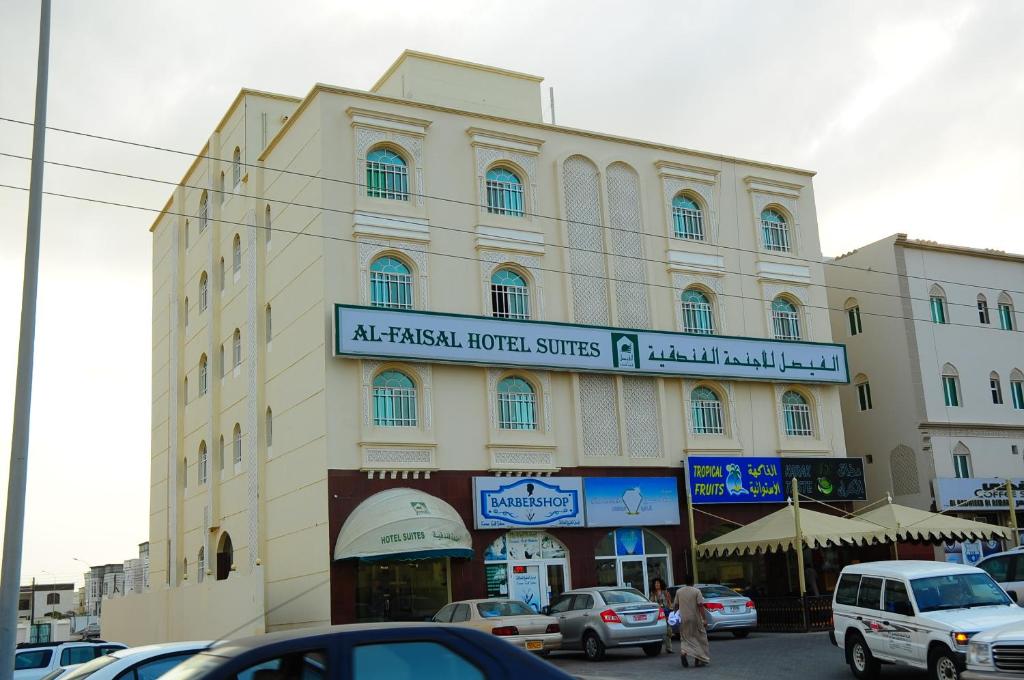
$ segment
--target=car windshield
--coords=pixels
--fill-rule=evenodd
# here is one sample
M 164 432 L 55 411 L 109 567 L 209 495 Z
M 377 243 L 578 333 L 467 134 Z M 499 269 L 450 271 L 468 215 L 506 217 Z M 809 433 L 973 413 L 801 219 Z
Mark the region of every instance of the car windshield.
M 477 603 L 477 609 L 480 615 L 485 618 L 490 618 L 506 616 L 511 616 L 534 615 L 536 612 L 523 602 L 510 600 L 497 600 Z
M 710 586 L 703 586 L 699 588 L 704 598 L 738 597 L 739 595 L 734 591 L 724 586 L 716 585 Z
M 914 579 L 910 581 L 919 610 L 923 612 L 1000 605 L 1008 605 L 1012 602 L 1002 589 L 985 573 L 968 573 Z
M 61 680 L 81 680 L 91 675 L 98 670 L 118 661 L 118 658 L 111 656 L 101 656 L 83 664 L 61 676 Z
M 618 590 L 611 590 L 603 591 L 602 595 L 606 603 L 610 605 L 619 604 L 642 603 L 649 603 L 650 601 L 641 593 L 634 589 L 622 589 Z

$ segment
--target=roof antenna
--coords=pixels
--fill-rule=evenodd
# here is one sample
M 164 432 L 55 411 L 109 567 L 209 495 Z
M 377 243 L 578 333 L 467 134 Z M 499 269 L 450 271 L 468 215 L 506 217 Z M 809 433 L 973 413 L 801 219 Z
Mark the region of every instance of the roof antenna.
M 556 124 L 555 111 L 555 106 L 554 91 L 553 87 L 549 87 L 550 112 L 551 114 L 551 124 L 554 125 Z

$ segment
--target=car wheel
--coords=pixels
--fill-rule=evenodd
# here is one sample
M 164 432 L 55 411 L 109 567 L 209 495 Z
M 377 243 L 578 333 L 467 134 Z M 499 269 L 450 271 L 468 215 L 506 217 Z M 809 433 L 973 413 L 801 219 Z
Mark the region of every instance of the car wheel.
M 605 646 L 596 633 L 589 632 L 584 635 L 583 642 L 583 648 L 587 659 L 591 661 L 598 661 L 602 660 L 605 654 Z
M 733 636 L 740 639 L 745 638 L 749 635 L 750 631 L 745 630 L 732 631 Z
M 874 680 L 879 676 L 880 664 L 874 658 L 864 638 L 857 632 L 848 637 L 846 645 L 847 649 L 847 656 L 853 675 L 860 680 Z
M 642 648 L 647 657 L 653 657 L 658 656 L 661 652 L 664 643 L 650 643 L 652 644 L 643 645 Z
M 928 660 L 929 676 L 934 680 L 957 680 L 962 669 L 957 657 L 952 651 L 945 647 L 937 647 L 930 652 Z

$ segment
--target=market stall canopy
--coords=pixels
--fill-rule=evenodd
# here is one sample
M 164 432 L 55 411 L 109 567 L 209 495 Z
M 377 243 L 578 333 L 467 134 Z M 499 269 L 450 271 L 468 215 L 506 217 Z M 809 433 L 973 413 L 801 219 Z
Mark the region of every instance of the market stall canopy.
M 797 536 L 794 505 L 789 503 L 778 511 L 712 540 L 700 544 L 697 548 L 698 555 L 705 557 L 773 552 L 797 547 Z M 892 532 L 886 528 L 857 519 L 849 519 L 801 508 L 799 514 L 803 544 L 811 548 L 843 544 L 857 545 L 890 540 Z
M 855 516 L 853 518 L 883 526 L 903 540 L 987 540 L 993 538 L 1012 538 L 1012 532 L 1008 528 L 922 510 L 893 503 L 891 501 Z
M 471 536 L 459 514 L 449 503 L 416 489 L 398 488 L 380 492 L 364 500 L 349 516 L 339 532 L 334 552 L 334 560 L 355 559 L 366 561 L 412 560 L 442 557 L 473 557 Z

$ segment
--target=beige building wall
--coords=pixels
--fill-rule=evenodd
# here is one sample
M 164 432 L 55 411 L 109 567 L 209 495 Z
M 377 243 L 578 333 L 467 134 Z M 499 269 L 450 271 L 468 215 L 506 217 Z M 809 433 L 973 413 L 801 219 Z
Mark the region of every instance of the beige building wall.
M 539 77 L 407 52 L 370 92 L 319 85 L 303 100 L 243 89 L 153 226 L 153 423 L 151 501 L 151 589 L 171 589 L 160 608 L 191 588 L 217 593 L 217 554 L 227 533 L 234 546 L 229 583 L 262 575 L 269 630 L 330 621 L 327 578 L 334 538 L 327 532 L 328 469 L 360 470 L 368 475 L 422 475 L 439 469 L 540 475 L 580 466 L 675 468 L 686 454 L 846 456 L 839 389 L 834 386 L 519 371 L 539 388 L 540 427 L 532 432 L 498 430 L 493 392 L 505 369 L 405 363 L 399 366 L 417 380 L 422 417 L 415 428 L 374 427 L 369 385 L 388 363 L 337 358 L 331 354 L 333 304 L 369 304 L 368 267 L 379 254 L 396 254 L 415 271 L 415 309 L 489 316 L 489 278 L 498 267 L 511 266 L 529 281 L 533 319 L 681 331 L 681 293 L 694 286 L 712 299 L 717 334 L 771 339 L 771 300 L 784 295 L 798 307 L 803 341 L 832 342 L 810 172 L 541 123 Z M 382 144 L 403 155 L 410 171 L 408 202 L 369 197 L 364 188 L 366 154 Z M 494 216 L 485 209 L 485 174 L 495 164 L 514 169 L 524 181 L 526 216 Z M 726 407 L 725 435 L 694 435 L 689 416 L 689 395 L 700 383 L 716 388 Z M 674 237 L 670 201 L 683 191 L 704 210 L 705 241 Z M 789 438 L 783 429 L 781 396 L 792 387 L 811 401 L 815 434 Z M 761 240 L 760 213 L 770 207 L 787 217 L 793 246 L 790 254 L 766 251 Z M 200 202 L 208 196 L 209 224 L 200 232 Z M 207 392 L 199 394 L 203 356 L 207 365 Z M 232 436 L 237 423 L 242 436 L 238 463 Z M 231 160 L 237 146 L 241 163 L 238 185 Z M 201 483 L 200 459 L 205 444 L 207 466 Z M 234 361 L 235 329 L 240 337 L 238 366 Z M 206 307 L 201 309 L 203 273 L 207 281 Z

